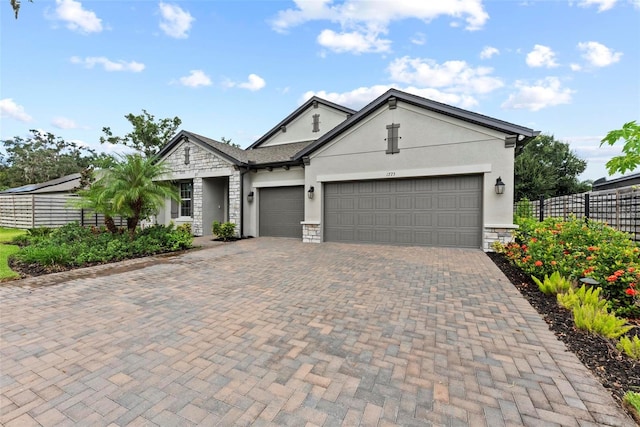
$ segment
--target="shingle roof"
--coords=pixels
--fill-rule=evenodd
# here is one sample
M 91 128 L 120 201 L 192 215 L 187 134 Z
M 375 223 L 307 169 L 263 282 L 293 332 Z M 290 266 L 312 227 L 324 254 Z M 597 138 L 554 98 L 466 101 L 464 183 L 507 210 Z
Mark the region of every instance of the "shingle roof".
M 186 131 L 182 131 L 186 136 L 205 144 L 226 155 L 242 163 L 249 164 L 247 163 L 264 164 L 284 162 L 293 160 L 294 155 L 301 150 L 314 141 L 314 140 L 256 148 L 244 150 L 240 148 L 208 138 L 204 136 Z
M 13 194 L 36 193 L 63 192 L 71 191 L 79 186 L 81 176 L 79 172 L 73 174 L 67 175 L 59 178 L 47 181 L 42 183 L 30 184 L 1 191 L 0 194 Z

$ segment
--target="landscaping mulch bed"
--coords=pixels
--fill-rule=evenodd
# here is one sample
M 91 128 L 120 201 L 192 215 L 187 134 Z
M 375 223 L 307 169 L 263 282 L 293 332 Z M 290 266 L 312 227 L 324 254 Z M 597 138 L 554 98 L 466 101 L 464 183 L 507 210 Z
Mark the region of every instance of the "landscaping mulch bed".
M 640 392 L 640 360 L 634 360 L 620 353 L 615 347 L 615 342 L 597 335 L 590 334 L 575 327 L 571 312 L 565 309 L 558 304 L 555 296 L 550 296 L 543 294 L 529 276 L 508 261 L 503 254 L 493 253 L 486 253 L 513 284 L 529 302 L 543 317 L 548 324 L 551 331 L 563 342 L 600 381 L 611 393 L 621 406 L 623 395 L 628 391 Z M 640 325 L 637 321 L 633 323 L 637 326 L 626 335 L 640 335 Z

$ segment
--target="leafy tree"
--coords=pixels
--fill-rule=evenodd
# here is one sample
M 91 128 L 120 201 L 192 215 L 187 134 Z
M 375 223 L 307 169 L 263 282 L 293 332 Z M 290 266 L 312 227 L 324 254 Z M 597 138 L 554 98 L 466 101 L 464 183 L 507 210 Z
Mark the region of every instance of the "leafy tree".
M 70 174 L 80 172 L 91 165 L 97 157 L 95 151 L 90 148 L 81 146 L 74 142 L 69 142 L 50 133 L 46 133 L 36 130 L 31 130 L 31 136 L 26 138 L 18 137 L 2 141 L 6 155 L 1 162 L 0 187 L 10 188 L 30 184 L 43 182 Z
M 554 136 L 541 134 L 527 144 L 516 154 L 515 165 L 515 200 L 526 198 L 534 200 L 541 196 L 551 197 L 588 191 L 590 187 L 590 181 L 580 182 L 576 177 L 586 169 L 587 162 L 579 158 L 570 150 L 569 144 L 555 140 Z
M 232 139 L 228 139 L 223 136 L 222 138 L 221 136 L 221 142 L 225 144 L 227 144 L 233 147 L 239 148 L 241 147 L 240 144 L 234 143 L 232 143 Z
M 15 15 L 16 20 L 18 18 L 19 10 L 21 6 L 21 0 L 10 0 L 10 3 Z M 33 2 L 33 0 L 29 0 L 29 2 Z
M 614 157 L 605 164 L 609 174 L 612 175 L 617 172 L 624 173 L 627 171 L 632 171 L 640 165 L 640 125 L 634 120 L 623 125 L 621 129 L 613 130 L 608 133 L 602 140 L 600 146 L 607 144 L 612 146 L 620 140 L 625 141 L 622 149 L 623 155 Z
M 177 188 L 169 181 L 159 181 L 163 176 L 169 173 L 168 167 L 163 162 L 157 162 L 155 157 L 144 157 L 139 154 L 124 155 L 116 165 L 109 169 L 104 171 L 104 175 L 94 183 L 86 195 L 89 203 L 94 203 L 95 208 L 101 213 L 108 214 L 116 214 L 127 218 L 127 227 L 132 238 L 140 220 L 156 213 L 159 207 L 163 206 L 166 198 L 179 199 Z
M 133 131 L 123 136 L 114 136 L 109 126 L 102 129 L 105 136 L 100 137 L 100 143 L 121 144 L 133 148 L 142 153 L 147 157 L 151 157 L 158 153 L 161 148 L 175 135 L 176 131 L 182 122 L 177 116 L 172 119 L 168 118 L 160 119 L 157 123 L 155 117 L 143 109 L 141 115 L 135 115 L 131 113 L 124 117 L 133 125 Z

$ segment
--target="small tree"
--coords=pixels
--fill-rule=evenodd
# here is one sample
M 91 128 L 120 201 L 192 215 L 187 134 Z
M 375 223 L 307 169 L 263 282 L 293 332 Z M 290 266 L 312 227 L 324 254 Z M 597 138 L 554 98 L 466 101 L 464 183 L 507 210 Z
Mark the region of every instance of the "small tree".
M 180 199 L 177 189 L 170 181 L 161 181 L 162 177 L 167 175 L 169 171 L 165 164 L 139 154 L 126 155 L 113 167 L 105 172 L 103 176 L 95 182 L 87 195 L 97 201 L 96 208 L 102 213 L 116 214 L 127 218 L 127 228 L 132 238 L 140 221 L 140 220 L 156 213 L 160 206 L 164 205 L 166 197 L 176 200 Z
M 640 125 L 635 121 L 625 123 L 621 129 L 613 130 L 608 133 L 601 141 L 600 146 L 607 144 L 612 146 L 620 140 L 625 141 L 622 149 L 623 155 L 614 157 L 607 162 L 606 166 L 609 174 L 612 175 L 617 172 L 622 173 L 635 170 L 640 164 Z
M 133 148 L 142 153 L 147 157 L 151 157 L 158 153 L 161 148 L 175 135 L 176 131 L 183 121 L 177 117 L 160 119 L 157 123 L 155 117 L 143 109 L 140 115 L 129 114 L 124 117 L 130 122 L 133 127 L 133 131 L 123 136 L 114 136 L 110 127 L 103 127 L 103 133 L 106 135 L 99 138 L 102 144 L 107 143 L 124 145 Z

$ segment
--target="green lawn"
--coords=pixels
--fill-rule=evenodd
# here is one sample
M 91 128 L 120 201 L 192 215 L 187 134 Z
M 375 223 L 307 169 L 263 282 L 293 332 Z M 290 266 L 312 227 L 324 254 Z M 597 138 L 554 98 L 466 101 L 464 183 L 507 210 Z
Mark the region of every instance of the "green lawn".
M 26 230 L 17 229 L 13 228 L 8 228 L 0 227 L 0 243 L 3 243 L 8 242 L 16 236 L 26 234 Z
M 10 241 L 16 236 L 27 233 L 25 230 L 4 228 L 0 227 L 0 281 L 19 277 L 19 275 L 10 269 L 7 262 L 9 256 L 15 253 L 19 250 L 19 246 L 6 244 L 5 243 Z

